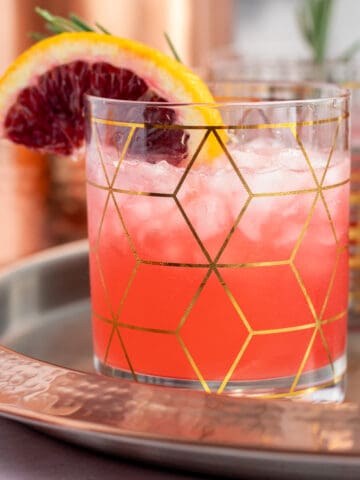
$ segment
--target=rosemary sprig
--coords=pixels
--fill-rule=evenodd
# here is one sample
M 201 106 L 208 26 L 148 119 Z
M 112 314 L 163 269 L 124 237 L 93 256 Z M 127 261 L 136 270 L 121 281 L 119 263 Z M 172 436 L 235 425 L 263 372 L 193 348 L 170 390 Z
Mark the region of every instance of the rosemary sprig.
M 86 22 L 82 19 L 76 15 L 72 13 L 69 14 L 69 18 L 54 15 L 47 10 L 37 7 L 35 9 L 36 13 L 45 20 L 45 28 L 52 34 L 58 34 L 66 32 L 96 32 L 97 30 L 91 26 Z M 33 39 L 37 40 L 42 39 L 46 37 L 43 33 L 35 32 L 31 32 L 30 34 Z M 97 22 L 95 25 L 100 32 L 106 34 L 111 35 L 111 33 L 99 24 Z
M 38 32 L 29 32 L 29 35 L 33 40 L 38 41 L 45 39 L 48 35 Z
M 70 13 L 68 18 L 53 15 L 52 13 L 37 6 L 34 11 L 45 20 L 45 28 L 52 34 L 58 34 L 66 32 L 98 32 L 109 35 L 112 35 L 106 28 L 99 23 L 95 21 L 95 28 L 94 28 L 81 18 L 74 13 Z M 168 34 L 165 31 L 164 35 L 170 49 L 176 60 L 181 63 L 181 60 Z M 48 35 L 38 32 L 30 32 L 30 37 L 37 41 L 46 38 Z
M 183 63 L 175 47 L 174 46 L 173 42 L 171 41 L 170 37 L 167 32 L 164 32 L 164 35 L 170 49 L 174 57 L 179 63 Z
M 298 11 L 297 20 L 300 31 L 311 49 L 314 62 L 320 64 L 324 62 L 327 56 L 327 42 L 330 29 L 331 20 L 334 4 L 334 0 L 303 0 L 302 5 Z M 337 56 L 334 60 L 345 61 L 349 61 L 360 49 L 360 40 L 356 40 L 355 42 L 345 49 L 343 53 Z
M 360 50 L 360 40 L 356 41 L 345 50 L 342 54 L 338 56 L 338 59 L 345 62 L 350 60 L 355 54 L 356 52 Z
M 72 13 L 70 13 L 69 18 L 72 23 L 77 26 L 83 31 L 87 31 L 90 32 L 94 31 L 91 26 L 86 23 L 86 22 L 76 15 Z
M 312 51 L 313 59 L 315 63 L 321 63 L 325 60 L 327 51 L 327 44 L 331 15 L 333 7 L 333 0 L 303 0 L 297 16 L 298 23 L 300 30 Z
M 99 30 L 103 33 L 110 35 L 112 34 L 104 27 L 99 23 L 97 22 L 95 22 L 95 24 Z

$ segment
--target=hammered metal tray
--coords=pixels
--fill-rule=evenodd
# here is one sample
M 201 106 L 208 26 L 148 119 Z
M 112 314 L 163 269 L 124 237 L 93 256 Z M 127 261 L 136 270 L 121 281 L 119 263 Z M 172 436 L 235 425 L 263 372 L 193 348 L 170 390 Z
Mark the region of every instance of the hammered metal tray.
M 282 400 L 261 400 L 233 398 L 162 387 L 138 384 L 97 375 L 92 367 L 87 243 L 80 242 L 49 250 L 16 265 L 0 274 L 0 399 L 0 411 L 2 415 L 41 429 L 50 434 L 74 443 L 127 458 L 182 470 L 241 478 L 307 479 L 360 479 L 360 406 L 357 399 L 360 389 L 360 329 L 351 328 L 349 339 L 349 368 L 347 401 L 340 405 L 306 403 Z

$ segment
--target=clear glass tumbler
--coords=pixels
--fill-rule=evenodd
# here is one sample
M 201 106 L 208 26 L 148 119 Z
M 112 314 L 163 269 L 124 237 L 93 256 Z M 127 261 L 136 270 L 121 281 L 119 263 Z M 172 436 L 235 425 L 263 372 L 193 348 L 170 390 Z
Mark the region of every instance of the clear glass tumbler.
M 294 397 L 314 400 L 341 401 L 344 395 L 343 382 L 346 369 L 346 333 L 348 286 L 348 248 L 350 156 L 349 149 L 349 93 L 332 85 L 259 83 L 255 84 L 214 85 L 217 103 L 200 105 L 135 102 L 87 97 L 87 194 L 93 331 L 95 363 L 99 372 L 137 381 L 204 390 L 208 392 L 268 397 Z

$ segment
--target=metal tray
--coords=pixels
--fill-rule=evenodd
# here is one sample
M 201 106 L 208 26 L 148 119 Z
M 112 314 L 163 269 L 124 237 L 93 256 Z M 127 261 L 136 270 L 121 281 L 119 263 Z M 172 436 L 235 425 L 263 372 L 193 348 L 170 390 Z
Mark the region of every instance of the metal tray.
M 156 386 L 142 385 L 95 374 L 92 364 L 88 278 L 88 253 L 85 241 L 45 251 L 0 273 L 0 403 L 0 411 L 2 415 L 41 429 L 50 434 L 74 443 L 126 458 L 188 471 L 243 478 L 268 478 L 317 479 L 360 478 L 360 407 L 358 401 L 360 389 L 360 330 L 351 327 L 349 338 L 349 368 L 347 401 L 342 404 L 310 404 L 297 401 L 234 398 Z

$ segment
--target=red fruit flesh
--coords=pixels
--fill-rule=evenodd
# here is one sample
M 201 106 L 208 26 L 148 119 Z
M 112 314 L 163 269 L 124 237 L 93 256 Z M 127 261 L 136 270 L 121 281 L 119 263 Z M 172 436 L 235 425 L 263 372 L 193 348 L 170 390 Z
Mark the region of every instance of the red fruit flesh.
M 6 137 L 15 143 L 19 143 L 31 148 L 55 154 L 70 155 L 83 145 L 85 131 L 84 118 L 84 93 L 113 99 L 134 100 L 147 100 L 159 102 L 167 102 L 150 89 L 144 80 L 128 69 L 119 68 L 107 63 L 101 62 L 90 64 L 81 60 L 67 64 L 58 66 L 40 76 L 35 84 L 22 90 L 7 114 L 4 124 Z M 141 121 L 145 123 L 146 128 L 137 131 L 130 146 L 130 153 L 141 155 L 145 154 L 164 155 L 171 155 L 171 163 L 178 163 L 186 155 L 188 136 L 183 130 L 170 130 L 155 128 L 151 124 L 170 125 L 176 122 L 176 112 L 169 107 L 145 107 Z

